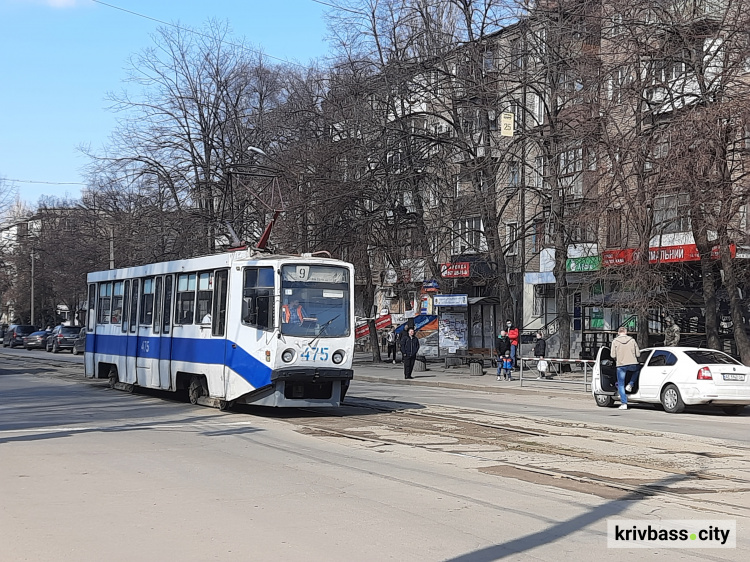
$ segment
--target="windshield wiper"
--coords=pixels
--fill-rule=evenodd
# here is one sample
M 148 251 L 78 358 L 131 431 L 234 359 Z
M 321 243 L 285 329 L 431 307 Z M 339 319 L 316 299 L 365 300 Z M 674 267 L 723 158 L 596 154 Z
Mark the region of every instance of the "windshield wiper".
M 332 318 L 321 326 L 318 332 L 315 336 L 314 339 L 309 342 L 308 347 L 312 347 L 315 342 L 319 339 L 322 334 L 333 321 L 340 317 L 340 314 Z

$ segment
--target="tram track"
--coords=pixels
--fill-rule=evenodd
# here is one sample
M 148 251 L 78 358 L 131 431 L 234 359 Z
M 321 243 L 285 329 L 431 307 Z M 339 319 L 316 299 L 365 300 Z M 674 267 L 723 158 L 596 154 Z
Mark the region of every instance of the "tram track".
M 658 496 L 681 502 L 694 508 L 725 512 L 727 508 L 745 513 L 750 509 L 724 499 L 712 499 L 706 495 L 750 492 L 750 478 L 721 472 L 721 461 L 728 459 L 738 463 L 750 463 L 750 448 L 733 442 L 731 452 L 718 450 L 721 439 L 697 439 L 701 443 L 690 450 L 669 445 L 670 434 L 593 423 L 571 422 L 466 408 L 401 404 L 351 397 L 340 410 L 298 409 L 305 416 L 286 415 L 277 419 L 296 425 L 302 433 L 358 442 L 366 446 L 389 447 L 403 446 L 462 458 L 471 461 L 477 471 L 601 495 L 606 490 L 629 498 Z M 72 378 L 81 382 L 107 384 L 103 381 L 84 379 L 82 365 L 76 362 L 57 359 L 53 356 L 36 357 L 0 352 L 7 367 L 44 370 L 31 375 L 42 376 L 47 372 L 62 378 Z M 574 467 L 578 463 L 603 463 L 614 475 L 624 471 L 658 471 L 684 485 L 682 490 L 647 479 L 637 482 L 594 474 L 588 474 L 555 465 L 560 463 Z M 665 444 L 655 449 L 657 455 L 616 455 L 617 442 L 645 438 L 657 441 L 666 437 Z M 565 440 L 580 440 L 584 434 L 587 441 L 611 449 L 611 453 L 599 453 L 576 446 Z M 671 457 L 692 455 L 699 458 L 698 469 L 678 466 Z M 709 484 L 721 485 L 712 489 Z
M 333 416 L 341 422 L 355 418 L 364 420 L 362 427 L 345 427 L 331 427 L 330 417 L 306 419 L 301 423 L 303 431 L 385 447 L 408 446 L 476 461 L 478 471 L 512 477 L 532 481 L 541 479 L 544 484 L 601 494 L 602 489 L 618 492 L 629 497 L 665 497 L 697 508 L 726 513 L 727 508 L 745 513 L 750 509 L 722 498 L 712 499 L 706 496 L 750 492 L 750 479 L 721 473 L 709 468 L 693 470 L 664 463 L 654 458 L 647 460 L 612 454 L 597 454 L 565 444 L 535 443 L 534 438 L 580 437 L 571 429 L 580 429 L 582 425 L 589 431 L 603 431 L 605 436 L 597 440 L 603 443 L 612 442 L 608 435 L 612 428 L 572 422 L 555 421 L 549 425 L 559 431 L 530 429 L 517 426 L 532 421 L 537 424 L 548 422 L 509 414 L 507 423 L 472 420 L 470 416 L 499 417 L 492 413 L 471 409 L 456 409 L 457 413 L 451 414 L 384 407 L 354 399 L 349 401 L 349 407 L 362 410 L 362 416 L 342 415 Z M 624 471 L 659 471 L 682 486 L 646 481 L 635 483 L 595 474 L 582 474 L 574 470 L 554 466 L 555 462 L 574 465 L 579 461 L 603 463 L 615 474 Z M 698 451 L 676 451 L 684 455 L 692 453 L 706 459 L 732 458 L 746 463 L 745 447 L 738 447 L 739 451 L 728 454 L 715 454 Z M 518 453 L 522 456 L 537 454 L 557 459 L 549 465 L 537 462 L 525 462 L 497 456 Z M 415 443 L 414 434 L 454 440 L 465 445 L 464 450 L 438 442 Z M 654 432 L 641 432 L 652 438 L 664 438 L 668 441 L 670 436 Z M 628 438 L 639 432 L 630 429 L 616 432 Z M 432 422 L 434 427 L 412 424 L 414 420 Z M 518 437 L 513 443 L 507 440 L 509 433 Z M 669 455 L 674 451 L 665 449 L 660 452 Z M 477 447 L 488 447 L 483 451 L 471 450 Z M 481 433 L 487 431 L 495 432 L 491 436 Z M 696 496 L 701 496 L 697 505 Z

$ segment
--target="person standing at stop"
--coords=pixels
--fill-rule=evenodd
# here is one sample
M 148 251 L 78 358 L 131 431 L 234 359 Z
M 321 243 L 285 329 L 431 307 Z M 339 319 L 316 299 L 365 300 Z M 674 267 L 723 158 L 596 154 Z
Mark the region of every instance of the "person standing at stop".
M 510 339 L 511 346 L 510 350 L 514 368 L 517 368 L 517 353 L 519 342 L 519 329 L 513 325 L 512 321 L 508 320 L 506 323 L 507 331 L 508 338 Z
M 419 350 L 420 344 L 418 338 L 416 337 L 414 328 L 408 328 L 408 336 L 401 338 L 401 345 L 402 359 L 404 366 L 404 379 L 412 379 L 412 373 Z

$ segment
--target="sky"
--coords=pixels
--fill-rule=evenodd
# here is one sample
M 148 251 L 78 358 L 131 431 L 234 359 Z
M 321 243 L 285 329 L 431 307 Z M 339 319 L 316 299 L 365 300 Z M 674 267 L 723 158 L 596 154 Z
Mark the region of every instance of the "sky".
M 0 178 L 17 189 L 20 199 L 34 207 L 42 195 L 79 198 L 83 182 L 82 169 L 87 161 L 78 148 L 84 145 L 98 152 L 116 125 L 116 115 L 107 109 L 106 93 L 123 90 L 127 57 L 152 45 L 152 35 L 163 24 L 89 0 L 0 0 Z M 107 4 L 165 22 L 199 29 L 210 19 L 228 21 L 234 38 L 242 38 L 271 56 L 302 63 L 325 56 L 330 49 L 325 40 L 327 32 L 323 16 L 328 7 L 311 0 L 106 0 Z

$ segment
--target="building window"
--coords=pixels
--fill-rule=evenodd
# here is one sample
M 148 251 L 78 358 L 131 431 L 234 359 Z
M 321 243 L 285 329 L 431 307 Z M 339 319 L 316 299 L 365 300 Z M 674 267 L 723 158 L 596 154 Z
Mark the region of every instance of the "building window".
M 622 216 L 621 212 L 618 208 L 617 210 L 607 210 L 607 246 L 611 248 L 617 248 L 621 247 L 622 241 Z
M 494 58 L 494 51 L 485 51 L 483 55 L 483 66 L 484 70 L 488 72 L 494 70 L 495 61 Z
M 679 194 L 666 194 L 655 197 L 653 211 L 653 221 L 654 227 L 657 232 L 662 234 L 683 232 L 687 232 L 691 231 L 691 223 L 689 205 L 689 194 L 685 193 Z
M 511 161 L 508 165 L 509 185 L 511 187 L 520 187 L 520 169 L 519 162 L 515 161 Z
M 532 239 L 532 253 L 539 253 L 543 249 L 545 228 L 544 222 L 535 222 L 533 226 Z
M 583 151 L 581 147 L 576 147 L 563 152 L 559 156 L 560 187 L 566 195 L 577 196 L 582 196 L 582 189 Z
M 517 38 L 510 41 L 511 61 L 511 65 L 513 70 L 522 70 L 525 66 L 525 61 L 523 44 L 521 39 Z
M 519 246 L 518 233 L 518 223 L 508 223 L 506 226 L 506 244 L 507 250 L 506 255 L 513 256 L 517 255 Z
M 474 253 L 486 250 L 486 246 L 482 222 L 480 217 L 471 217 L 473 218 L 462 219 L 454 221 L 453 225 L 454 229 L 454 242 L 453 246 L 454 254 Z

